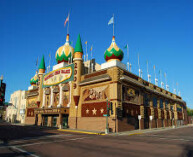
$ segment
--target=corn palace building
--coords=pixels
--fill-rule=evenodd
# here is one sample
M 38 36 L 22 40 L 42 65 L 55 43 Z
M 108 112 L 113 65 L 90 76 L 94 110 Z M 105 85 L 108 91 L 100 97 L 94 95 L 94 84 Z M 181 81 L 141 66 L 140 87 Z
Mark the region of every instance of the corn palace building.
M 52 127 L 78 129 L 100 131 L 105 131 L 106 126 L 107 104 L 107 100 L 111 105 L 111 109 L 108 113 L 108 127 L 111 132 L 127 131 L 128 130 L 162 127 L 166 127 L 176 125 L 183 125 L 187 124 L 187 117 L 186 104 L 181 97 L 144 80 L 136 75 L 131 73 L 126 70 L 126 66 L 121 62 L 124 55 L 123 51 L 118 47 L 113 36 L 111 46 L 105 51 L 104 58 L 107 61 L 100 66 L 93 60 L 86 65 L 83 61 L 83 50 L 80 35 L 79 35 L 74 49 L 70 44 L 68 34 L 66 38 L 66 43 L 58 49 L 55 56 L 57 63 L 53 68 L 53 71 L 45 73 L 45 64 L 43 56 L 39 66 L 39 70 L 31 80 L 31 85 L 28 90 L 27 95 L 26 123 Z

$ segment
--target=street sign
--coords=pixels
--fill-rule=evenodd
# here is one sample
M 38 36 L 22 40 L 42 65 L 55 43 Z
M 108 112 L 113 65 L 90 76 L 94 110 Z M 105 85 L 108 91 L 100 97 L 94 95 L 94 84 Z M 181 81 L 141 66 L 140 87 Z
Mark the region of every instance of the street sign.
M 108 114 L 103 114 L 104 117 L 108 116 L 106 115 Z

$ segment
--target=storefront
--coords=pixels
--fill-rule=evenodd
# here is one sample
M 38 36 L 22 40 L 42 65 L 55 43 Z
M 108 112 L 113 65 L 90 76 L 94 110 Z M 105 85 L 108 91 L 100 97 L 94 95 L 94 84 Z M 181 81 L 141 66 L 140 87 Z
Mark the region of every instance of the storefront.
M 69 112 L 69 108 L 55 108 L 51 109 L 36 109 L 35 112 L 36 117 L 35 115 L 36 119 L 37 117 L 36 121 L 41 122 L 38 124 L 44 126 L 49 127 L 53 127 L 64 128 L 68 128 L 68 122 Z

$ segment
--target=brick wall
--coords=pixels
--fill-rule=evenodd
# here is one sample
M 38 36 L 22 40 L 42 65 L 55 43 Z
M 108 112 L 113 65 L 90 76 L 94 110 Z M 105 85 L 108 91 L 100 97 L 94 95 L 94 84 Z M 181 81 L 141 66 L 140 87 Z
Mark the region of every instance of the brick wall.
M 35 123 L 35 117 L 26 117 L 25 120 L 25 124 L 34 125 Z
M 77 120 L 77 129 L 84 130 L 98 131 L 105 132 L 106 124 L 106 117 L 78 117 Z M 76 128 L 76 118 L 74 117 L 69 117 L 69 122 L 68 120 L 69 128 L 74 129 Z M 113 119 L 109 117 L 108 120 L 109 124 L 109 128 L 111 132 L 115 132 L 115 120 L 111 120 Z

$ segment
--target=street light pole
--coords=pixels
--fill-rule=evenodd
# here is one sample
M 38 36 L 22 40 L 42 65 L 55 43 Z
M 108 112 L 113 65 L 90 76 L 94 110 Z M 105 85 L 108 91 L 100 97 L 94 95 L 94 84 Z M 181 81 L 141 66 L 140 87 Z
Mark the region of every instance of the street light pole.
M 105 134 L 108 134 L 109 133 L 108 120 L 108 97 L 107 100 L 107 108 L 106 121 L 106 125 Z

